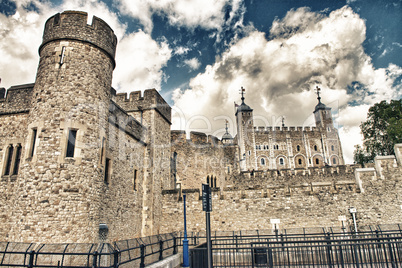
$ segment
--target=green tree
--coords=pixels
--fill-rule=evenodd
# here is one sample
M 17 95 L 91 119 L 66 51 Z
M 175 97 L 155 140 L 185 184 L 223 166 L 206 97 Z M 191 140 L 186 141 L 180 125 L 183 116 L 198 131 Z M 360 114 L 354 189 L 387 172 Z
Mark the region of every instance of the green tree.
M 402 143 L 402 100 L 391 100 L 390 103 L 383 101 L 372 106 L 369 109 L 367 117 L 367 121 L 363 122 L 360 126 L 363 136 L 363 145 L 364 149 L 360 148 L 360 146 L 356 147 L 354 158 L 356 163 L 363 163 L 372 162 L 377 155 L 390 155 L 394 154 L 394 145 L 397 143 Z

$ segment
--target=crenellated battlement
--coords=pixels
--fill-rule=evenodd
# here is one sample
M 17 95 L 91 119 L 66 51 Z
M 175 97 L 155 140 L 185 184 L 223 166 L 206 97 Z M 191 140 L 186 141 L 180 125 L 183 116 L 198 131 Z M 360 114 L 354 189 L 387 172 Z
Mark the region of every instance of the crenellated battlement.
M 15 113 L 28 112 L 31 107 L 31 101 L 34 84 L 23 84 L 25 85 L 11 86 L 6 92 L 4 88 L 0 88 L 0 114 L 6 114 Z
M 222 146 L 223 144 L 221 140 L 215 136 L 204 134 L 206 133 L 191 131 L 190 134 L 190 139 L 187 139 L 187 135 L 186 131 L 176 130 L 172 130 L 171 133 L 171 140 L 172 144 L 180 144 L 187 143 L 192 145 L 209 147 Z
M 130 93 L 127 98 L 127 93 L 118 93 L 115 99 L 117 104 L 121 107 L 128 112 L 138 112 L 146 110 L 153 109 L 157 110 L 170 124 L 171 122 L 171 108 L 159 93 L 156 89 L 148 89 L 144 91 L 143 95 L 141 95 L 141 91 L 134 91 Z
M 101 19 L 95 16 L 93 17 L 91 26 L 87 24 L 88 16 L 87 12 L 73 11 L 66 11 L 62 13 L 58 13 L 47 20 L 44 31 L 42 44 L 39 48 L 39 53 L 47 43 L 58 40 L 76 40 L 89 43 L 101 49 L 110 57 L 113 62 L 114 67 L 116 62 L 114 61 L 117 42 L 117 38 L 113 31 L 108 24 Z
M 109 108 L 109 116 L 108 121 L 112 124 L 126 133 L 137 140 L 142 142 L 145 143 L 146 128 L 143 126 L 136 120 L 131 116 L 126 113 L 126 112 L 113 102 L 111 102 Z

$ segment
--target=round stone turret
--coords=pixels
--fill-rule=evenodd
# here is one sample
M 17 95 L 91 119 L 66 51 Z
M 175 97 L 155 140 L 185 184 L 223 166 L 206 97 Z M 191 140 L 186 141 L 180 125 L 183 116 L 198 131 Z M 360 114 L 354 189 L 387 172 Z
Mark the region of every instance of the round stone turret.
M 113 67 L 115 67 L 115 53 L 117 42 L 117 38 L 110 26 L 98 17 L 94 16 L 91 25 L 86 24 L 88 15 L 86 12 L 74 11 L 65 11 L 65 12 L 56 14 L 48 19 L 45 25 L 42 44 L 39 49 L 39 54 L 42 49 L 47 43 L 58 40 L 76 40 L 92 44 L 105 52 L 110 57 L 113 62 Z
M 112 96 L 111 87 L 113 70 L 115 66 L 114 58 L 117 41 L 112 29 L 103 21 L 94 17 L 91 25 L 87 25 L 87 12 L 68 11 L 53 16 L 46 22 L 42 43 L 39 49 L 40 58 L 35 83 L 32 94 L 33 98 L 27 119 L 27 142 L 23 154 L 20 175 L 25 187 L 30 190 L 29 196 L 35 196 L 35 198 L 19 198 L 15 207 L 35 207 L 44 202 L 54 209 L 31 211 L 24 215 L 15 214 L 15 219 L 23 219 L 19 223 L 13 225 L 13 232 L 18 233 L 22 240 L 28 240 L 33 232 L 43 238 L 44 243 L 49 237 L 52 241 L 77 242 L 94 242 L 99 238 L 98 231 L 102 220 L 100 215 L 101 199 L 99 194 L 105 186 L 106 162 L 106 150 L 108 142 L 109 110 Z M 41 218 L 41 224 L 37 224 L 36 218 Z M 17 229 L 24 225 L 26 229 Z M 66 221 L 67 214 L 71 221 Z M 87 234 L 83 238 L 82 233 Z

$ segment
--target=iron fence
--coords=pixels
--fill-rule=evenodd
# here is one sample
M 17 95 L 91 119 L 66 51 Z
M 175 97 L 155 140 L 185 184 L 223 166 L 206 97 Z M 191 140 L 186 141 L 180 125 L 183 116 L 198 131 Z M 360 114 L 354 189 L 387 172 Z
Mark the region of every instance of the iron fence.
M 363 228 L 361 232 L 354 232 L 329 228 L 298 230 L 273 230 L 273 232 L 261 232 L 247 233 L 213 237 L 212 244 L 213 267 L 268 267 L 272 268 L 287 267 L 340 267 L 344 268 L 355 267 L 389 267 L 393 268 L 402 267 L 402 231 L 399 225 L 394 226 L 382 226 Z M 190 263 L 192 268 L 205 267 L 199 263 L 205 263 L 206 253 L 206 248 L 202 246 L 190 250 Z
M 172 233 L 168 234 L 158 235 L 115 242 L 111 244 L 107 243 L 95 244 L 81 244 L 75 243 L 53 244 L 36 244 L 4 242 L 0 242 L 0 266 L 13 267 L 26 267 L 30 268 L 41 267 L 58 267 L 77 268 L 92 267 L 96 268 L 123 267 L 144 267 L 149 264 L 156 262 L 177 253 L 182 243 L 181 233 Z M 196 241 L 194 239 L 189 241 Z
M 214 267 L 350 267 L 353 260 L 355 267 L 401 267 L 402 237 L 402 230 L 400 225 L 382 225 L 374 227 L 360 227 L 361 232 L 357 233 L 341 228 L 308 228 L 277 230 L 226 231 L 217 231 L 212 233 Z M 44 244 L 0 242 L 0 267 L 69 267 L 73 268 L 88 267 L 100 268 L 119 267 L 143 267 L 177 253 L 182 249 L 183 232 L 172 233 L 119 241 L 112 243 L 98 243 L 81 244 L 75 243 L 53 244 Z M 189 245 L 193 247 L 190 251 L 190 259 L 191 267 L 206 267 L 206 247 L 202 247 L 206 240 L 206 232 L 188 232 Z M 371 261 L 385 266 L 366 266 Z

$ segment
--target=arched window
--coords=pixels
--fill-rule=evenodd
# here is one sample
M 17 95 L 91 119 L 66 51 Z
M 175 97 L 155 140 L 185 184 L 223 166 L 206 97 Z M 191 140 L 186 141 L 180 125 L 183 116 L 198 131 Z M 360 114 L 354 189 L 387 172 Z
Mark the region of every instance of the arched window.
M 207 182 L 208 186 L 210 184 L 209 180 L 210 182 L 209 178 L 209 174 L 207 177 Z
M 298 160 L 298 164 L 301 165 L 302 163 L 302 159 L 299 158 Z
M 335 166 L 336 162 L 336 160 L 335 156 L 332 160 L 332 161 Z
M 335 147 L 334 149 L 334 145 L 331 145 L 331 150 L 334 151 Z
M 260 163 L 261 161 L 261 165 L 265 165 L 265 163 L 266 163 L 264 158 L 261 158 Z
M 318 166 L 319 163 L 319 159 L 317 158 L 316 157 L 315 161 Z
M 299 153 L 300 149 L 300 145 L 297 145 L 297 150 Z
M 284 165 L 284 159 L 282 158 L 279 159 L 279 164 L 282 165 Z
M 318 150 L 317 145 L 314 145 L 314 150 L 317 151 Z

